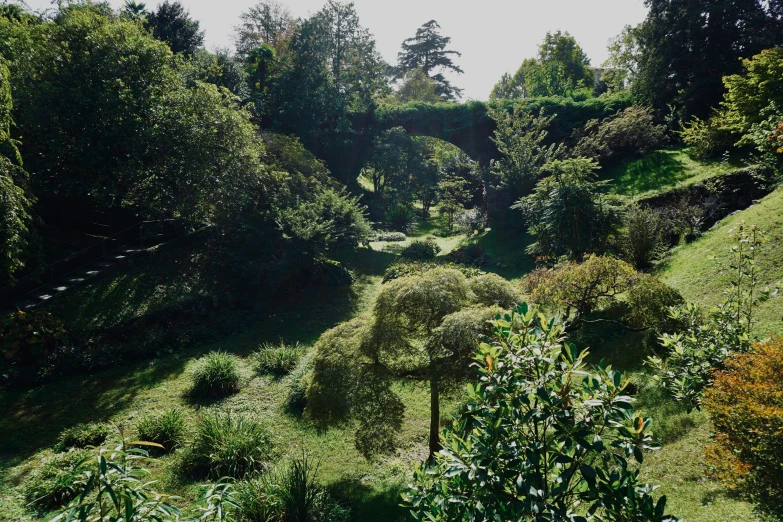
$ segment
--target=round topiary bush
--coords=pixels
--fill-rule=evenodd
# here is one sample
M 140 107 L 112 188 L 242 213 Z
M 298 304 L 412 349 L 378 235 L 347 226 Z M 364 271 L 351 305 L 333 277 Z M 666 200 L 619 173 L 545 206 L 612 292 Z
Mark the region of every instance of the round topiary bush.
M 202 416 L 197 424 L 193 444 L 180 455 L 180 470 L 187 475 L 200 478 L 207 477 L 215 480 L 225 477 L 240 479 L 266 469 L 273 455 L 273 451 L 270 434 L 266 427 L 252 418 L 240 415 L 209 413 Z
M 76 486 L 76 478 L 83 472 L 78 466 L 91 457 L 91 451 L 84 449 L 76 449 L 62 453 L 58 453 L 43 459 L 40 466 L 33 471 L 25 482 L 23 493 L 26 502 L 31 509 L 39 514 L 44 514 L 49 512 L 53 509 L 66 504 L 77 496 L 82 490 L 81 486 Z
M 401 257 L 411 260 L 417 260 L 421 261 L 434 259 L 441 249 L 431 237 L 425 240 L 418 240 L 414 241 L 400 252 Z
M 676 323 L 670 316 L 670 308 L 682 305 L 686 302 L 679 291 L 669 286 L 656 277 L 645 274 L 638 274 L 630 285 L 625 298 L 629 308 L 627 319 L 630 324 L 638 328 L 650 328 L 657 332 L 677 331 Z
M 62 431 L 58 439 L 58 442 L 54 448 L 58 451 L 64 451 L 71 448 L 84 448 L 90 446 L 97 446 L 103 443 L 109 435 L 111 428 L 107 423 L 81 423 L 68 428 Z
M 193 383 L 190 394 L 195 397 L 223 397 L 238 392 L 240 388 L 240 378 L 237 358 L 227 353 L 218 351 L 209 353 L 198 361 L 192 377 Z
M 499 306 L 505 309 L 510 309 L 520 302 L 520 297 L 513 285 L 505 279 L 495 274 L 490 273 L 469 279 L 469 286 L 475 297 L 478 302 L 486 306 Z
M 177 408 L 173 408 L 154 415 L 146 415 L 141 418 L 137 425 L 138 440 L 146 442 L 156 443 L 162 445 L 165 452 L 169 452 L 178 447 L 186 440 L 188 428 L 184 412 Z

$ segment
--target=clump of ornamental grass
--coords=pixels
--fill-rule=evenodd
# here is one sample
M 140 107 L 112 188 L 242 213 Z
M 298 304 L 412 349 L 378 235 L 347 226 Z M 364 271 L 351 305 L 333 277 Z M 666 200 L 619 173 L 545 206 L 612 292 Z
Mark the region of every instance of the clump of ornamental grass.
M 192 387 L 190 392 L 193 397 L 223 397 L 238 392 L 240 388 L 240 379 L 238 358 L 225 352 L 218 351 L 209 353 L 198 361 L 192 376 Z
M 281 340 L 278 344 L 265 343 L 260 346 L 258 351 L 254 356 L 258 372 L 264 374 L 270 374 L 279 377 L 289 374 L 296 366 L 303 352 L 303 348 L 298 342 L 294 344 L 288 344 Z
M 157 414 L 143 416 L 139 421 L 137 425 L 138 440 L 146 442 L 151 442 L 161 445 L 164 452 L 170 452 L 183 444 L 187 437 L 188 428 L 184 412 L 180 409 L 176 408 L 171 408 Z
M 208 413 L 200 418 L 196 426 L 193 442 L 180 456 L 180 468 L 183 473 L 192 477 L 202 478 L 206 477 L 215 480 L 225 477 L 241 479 L 265 470 L 274 454 L 271 436 L 268 428 L 256 420 L 247 416 L 234 414 Z
M 64 451 L 71 448 L 85 448 L 89 446 L 97 446 L 103 443 L 108 436 L 111 430 L 110 426 L 105 423 L 82 423 L 67 428 L 61 432 L 55 447 L 56 451 Z

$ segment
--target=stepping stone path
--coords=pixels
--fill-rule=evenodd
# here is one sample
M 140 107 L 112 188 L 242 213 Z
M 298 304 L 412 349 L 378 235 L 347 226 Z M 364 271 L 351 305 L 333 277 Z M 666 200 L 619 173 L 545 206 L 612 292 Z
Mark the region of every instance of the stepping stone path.
M 17 302 L 13 307 L 23 311 L 31 310 L 49 301 L 64 292 L 83 284 L 87 284 L 98 276 L 115 267 L 128 263 L 134 255 L 145 250 L 141 248 L 129 248 L 109 255 L 45 285 L 38 289 L 26 295 L 23 300 Z

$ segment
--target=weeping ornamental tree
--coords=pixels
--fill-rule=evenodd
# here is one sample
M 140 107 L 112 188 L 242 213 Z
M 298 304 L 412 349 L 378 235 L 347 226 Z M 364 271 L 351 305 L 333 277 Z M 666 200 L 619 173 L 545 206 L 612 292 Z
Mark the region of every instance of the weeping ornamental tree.
M 654 500 L 652 486 L 640 482 L 639 475 L 645 451 L 658 448 L 648 430 L 652 419 L 640 417 L 633 406 L 633 399 L 623 393 L 629 381 L 610 367 L 600 366 L 588 369 L 585 362 L 587 353 L 564 341 L 562 325 L 522 304 L 514 314 L 495 321 L 491 343 L 482 343 L 474 362 L 479 372 L 479 383 L 467 385 L 467 401 L 443 436 L 443 447 L 428 466 L 416 472 L 414 481 L 404 498 L 416 520 L 468 520 L 501 521 L 513 520 L 589 522 L 673 522 L 678 519 L 665 514 L 666 497 Z
M 489 321 L 516 302 L 518 297 L 511 284 L 495 275 L 482 275 L 469 280 L 460 272 L 453 269 L 436 268 L 420 274 L 400 278 L 386 284 L 378 295 L 372 313 L 341 325 L 325 333 L 317 343 L 314 368 L 307 391 L 307 414 L 316 421 L 333 422 L 352 418 L 358 421 L 356 446 L 367 455 L 392 449 L 397 431 L 401 428 L 404 406 L 391 387 L 395 378 L 406 375 L 428 381 L 430 388 L 430 416 L 429 449 L 431 455 L 439 450 L 440 395 L 446 388 L 470 376 L 470 364 L 480 339 L 489 332 Z

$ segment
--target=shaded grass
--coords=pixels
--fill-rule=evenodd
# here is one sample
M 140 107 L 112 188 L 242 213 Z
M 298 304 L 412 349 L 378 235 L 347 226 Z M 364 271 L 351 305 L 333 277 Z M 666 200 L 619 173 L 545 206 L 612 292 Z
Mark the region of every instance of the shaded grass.
M 602 180 L 612 181 L 609 187 L 610 193 L 623 196 L 638 196 L 651 191 L 661 191 L 679 186 L 692 184 L 713 176 L 723 174 L 745 166 L 740 155 L 731 156 L 728 161 L 716 160 L 695 160 L 689 156 L 687 147 L 678 149 L 659 150 L 651 153 L 642 158 L 621 164 L 607 171 L 600 176 Z

